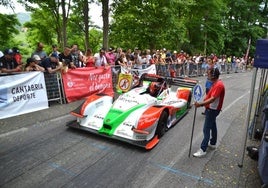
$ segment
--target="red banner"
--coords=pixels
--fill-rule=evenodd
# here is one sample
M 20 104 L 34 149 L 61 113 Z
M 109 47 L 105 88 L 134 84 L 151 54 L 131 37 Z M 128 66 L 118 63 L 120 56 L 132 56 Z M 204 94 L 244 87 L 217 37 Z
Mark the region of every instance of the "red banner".
M 108 95 L 113 96 L 114 92 L 113 90 L 112 75 L 111 68 L 109 67 L 103 68 L 87 67 L 85 68 L 79 68 L 71 70 L 69 69 L 67 73 L 62 73 L 62 75 L 64 90 L 67 101 L 70 102 L 84 98 L 96 93 L 104 93 Z

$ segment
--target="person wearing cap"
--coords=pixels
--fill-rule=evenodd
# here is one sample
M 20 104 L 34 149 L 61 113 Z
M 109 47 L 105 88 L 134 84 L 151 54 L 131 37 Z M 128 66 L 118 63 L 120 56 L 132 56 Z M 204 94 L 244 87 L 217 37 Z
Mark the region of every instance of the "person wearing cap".
M 41 59 L 42 60 L 46 58 L 47 56 L 46 52 L 43 50 L 44 46 L 43 43 L 39 42 L 38 41 L 36 50 L 32 53 L 32 58 L 34 55 L 38 55 Z
M 62 67 L 62 63 L 59 62 L 59 57 L 56 53 L 52 53 L 51 56 L 46 58 L 41 61 L 41 66 L 44 67 L 46 72 L 51 73 L 55 73 L 59 71 L 61 71 Z
M 41 62 L 41 57 L 40 59 L 39 55 L 33 55 L 32 58 L 37 62 Z
M 45 70 L 45 68 L 39 65 L 38 66 L 38 61 L 37 61 L 33 58 L 28 58 L 26 62 L 25 69 L 26 72 L 33 71 L 39 71 L 44 72 Z
M 6 73 L 20 72 L 22 67 L 18 63 L 14 57 L 13 54 L 13 50 L 11 49 L 6 49 L 4 52 L 4 57 L 3 55 L 0 59 L 0 68 L 1 72 Z

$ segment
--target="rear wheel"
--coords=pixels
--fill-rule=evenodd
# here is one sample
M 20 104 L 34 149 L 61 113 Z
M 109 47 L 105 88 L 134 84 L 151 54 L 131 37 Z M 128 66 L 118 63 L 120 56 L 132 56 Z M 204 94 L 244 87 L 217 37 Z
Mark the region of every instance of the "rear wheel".
M 163 111 L 159 119 L 156 131 L 156 135 L 158 135 L 158 138 L 161 138 L 165 133 L 167 129 L 167 125 L 168 113 L 165 111 Z

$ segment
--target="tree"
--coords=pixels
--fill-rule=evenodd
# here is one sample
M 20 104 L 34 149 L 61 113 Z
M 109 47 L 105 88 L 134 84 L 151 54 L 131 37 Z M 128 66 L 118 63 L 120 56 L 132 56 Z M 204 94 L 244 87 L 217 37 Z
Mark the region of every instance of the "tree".
M 6 29 L 1 29 L 0 32 L 0 41 L 1 47 L 10 47 L 10 45 L 15 43 L 14 39 L 14 35 L 15 35 L 19 33 L 18 26 L 20 26 L 20 24 L 16 16 L 17 15 L 8 15 L 0 14 L 0 27 Z
M 108 37 L 109 29 L 109 0 L 101 0 L 102 5 L 102 9 L 103 25 L 103 47 L 107 49 L 108 49 L 109 43 Z
M 149 48 L 152 49 L 166 47 L 164 48 L 177 49 L 182 42 L 186 40 L 186 28 L 184 22 L 183 14 L 180 15 L 180 10 L 183 6 L 186 9 L 193 1 L 184 2 L 175 0 L 165 1 L 167 0 L 138 0 L 134 1 L 128 0 L 115 0 L 112 6 L 113 8 L 113 22 L 111 26 L 111 31 L 110 40 L 118 46 L 125 48 L 129 48 L 137 46 L 143 49 Z
M 221 0 L 208 1 L 204 0 L 200 0 L 190 6 L 189 12 L 184 12 L 187 16 L 186 26 L 188 31 L 188 37 L 190 46 L 187 47 L 189 52 L 196 53 L 201 53 L 206 55 L 208 52 L 213 53 L 219 54 L 223 51 L 224 47 L 224 38 L 226 31 L 223 26 L 222 20 L 222 16 L 226 10 L 226 4 Z
M 51 45 L 55 43 L 58 36 L 55 25 L 53 25 L 54 21 L 54 20 L 50 13 L 41 9 L 36 9 L 31 15 L 31 21 L 24 24 L 24 26 L 28 28 L 27 36 L 27 40 L 30 47 L 33 49 L 36 47 L 37 42 L 42 42 L 45 44 L 50 44 L 47 46 L 45 46 L 46 51 L 51 50 Z
M 81 1 L 75 1 L 71 9 L 72 10 L 72 14 L 70 16 L 68 31 L 73 34 L 71 35 L 76 35 L 80 37 L 81 39 L 81 35 L 83 37 L 83 41 L 82 42 L 80 38 L 79 41 L 81 41 L 86 51 L 89 48 L 93 48 L 91 47 L 96 45 L 94 44 L 93 44 L 89 41 L 95 41 L 95 39 L 91 40 L 90 36 L 90 28 L 100 28 L 97 26 L 92 24 L 91 18 L 89 16 L 89 11 L 91 11 L 89 8 L 89 4 L 94 3 L 94 1 L 83 0 Z M 98 45 L 101 45 L 99 42 L 98 43 Z
M 27 1 L 17 0 L 25 6 L 28 11 L 29 9 L 32 13 L 39 12 L 43 12 L 42 14 L 48 16 L 42 18 L 51 22 L 46 24 L 55 31 L 52 32 L 57 34 L 57 43 L 61 45 L 62 47 L 66 45 L 67 43 L 67 27 L 68 19 L 70 12 L 70 6 L 71 0 L 68 0 L 67 4 L 64 0 L 48 0 L 44 2 L 45 1 L 39 0 L 25 0 Z M 38 8 L 33 7 L 33 5 L 38 5 Z M 36 21 L 38 18 L 37 16 Z M 60 10 L 61 7 L 61 12 Z
M 252 44 L 255 44 L 255 41 L 260 38 L 265 38 L 267 33 L 267 28 L 262 24 L 267 22 L 267 13 L 264 18 L 261 11 L 261 5 L 260 7 L 262 1 L 249 0 L 245 0 L 235 1 L 229 0 L 227 5 L 229 9 L 228 10 L 227 14 L 225 27 L 229 32 L 227 36 L 227 40 L 225 42 L 225 48 L 228 49 L 227 52 L 229 54 L 233 54 L 237 56 L 240 56 L 244 54 L 247 48 L 249 38 L 253 39 L 252 40 Z M 266 19 L 266 21 L 262 22 L 262 21 Z

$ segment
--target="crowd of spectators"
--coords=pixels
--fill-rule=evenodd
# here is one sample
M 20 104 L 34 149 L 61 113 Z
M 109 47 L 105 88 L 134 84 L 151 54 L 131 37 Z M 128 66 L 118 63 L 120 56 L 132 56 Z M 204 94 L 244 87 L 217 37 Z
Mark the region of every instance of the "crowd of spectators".
M 116 49 L 112 48 L 107 49 L 101 48 L 95 55 L 90 48 L 83 52 L 79 49 L 78 45 L 74 44 L 71 47 L 65 46 L 62 52 L 58 51 L 57 45 L 52 45 L 52 49 L 48 56 L 44 49 L 44 43 L 38 42 L 35 50 L 26 61 L 26 63 L 22 63 L 22 56 L 18 48 L 7 49 L 2 52 L 0 50 L 0 72 L 4 73 L 8 73 L 24 71 L 41 71 L 51 73 L 53 73 L 61 71 L 66 72 L 70 69 L 85 67 L 102 67 L 111 66 L 114 74 L 120 73 L 120 67 L 124 67 L 126 69 L 143 69 L 155 63 L 157 74 L 164 76 L 170 76 L 175 77 L 182 76 L 205 75 L 208 64 L 207 62 L 210 58 L 221 72 L 236 72 L 245 70 L 248 66 L 252 66 L 254 59 L 249 57 L 247 59 L 243 56 L 239 57 L 222 55 L 211 54 L 208 56 L 200 54 L 191 55 L 181 50 L 179 52 L 168 50 L 164 48 L 159 50 L 141 50 L 137 47 L 132 51 L 131 49 L 123 50 L 121 47 Z

